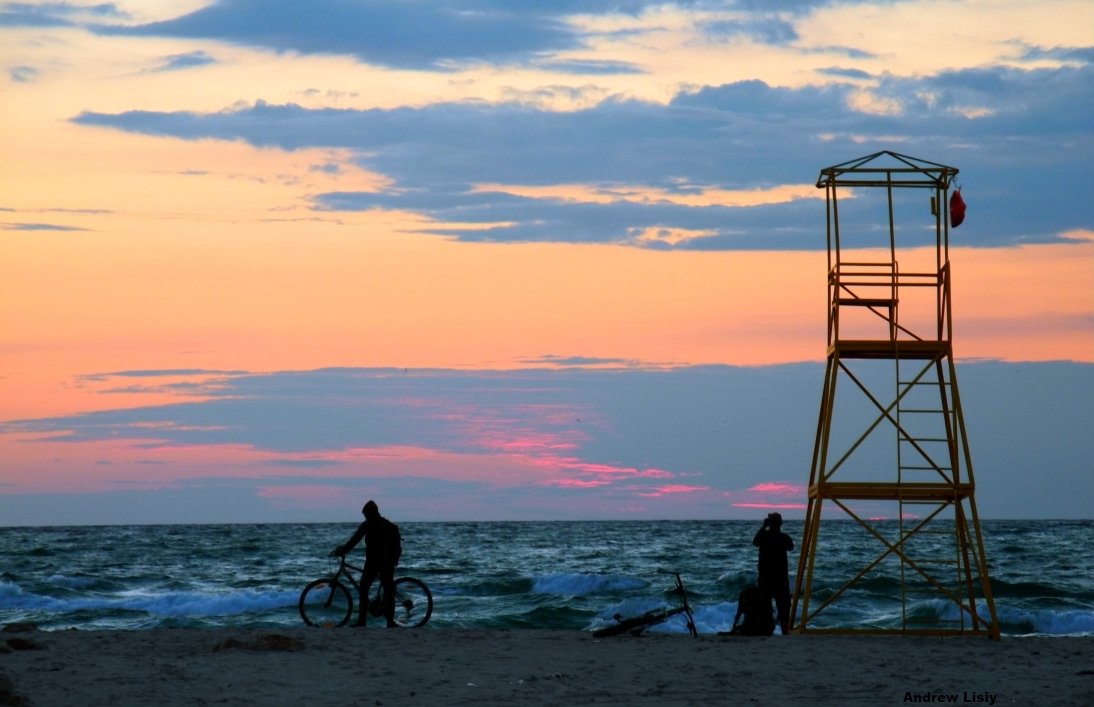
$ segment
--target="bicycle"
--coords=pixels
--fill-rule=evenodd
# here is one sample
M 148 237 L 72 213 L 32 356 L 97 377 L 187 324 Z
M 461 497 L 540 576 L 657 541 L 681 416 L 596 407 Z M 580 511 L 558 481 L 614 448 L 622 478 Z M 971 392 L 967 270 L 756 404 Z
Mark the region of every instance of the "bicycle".
M 308 584 L 301 593 L 298 606 L 301 617 L 308 626 L 341 627 L 349 621 L 353 613 L 354 603 L 352 588 L 360 594 L 360 585 L 351 572 L 363 573 L 363 567 L 349 564 L 343 555 L 337 570 L 332 575 L 315 580 Z M 433 610 L 433 598 L 428 586 L 421 580 L 411 577 L 399 577 L 394 580 L 395 602 L 394 622 L 400 627 L 413 628 L 423 626 L 429 619 Z M 384 616 L 384 602 L 383 583 L 377 582 L 378 586 L 375 595 L 363 610 L 376 617 Z
M 672 591 L 680 595 L 682 600 L 682 606 L 658 609 L 649 611 L 639 616 L 625 619 L 618 613 L 613 616 L 616 623 L 593 631 L 593 637 L 606 637 L 629 633 L 633 635 L 638 635 L 647 628 L 661 623 L 678 614 L 684 614 L 688 630 L 693 637 L 697 637 L 697 630 L 695 626 L 692 611 L 687 598 L 687 593 L 679 573 L 671 572 L 675 578 L 675 586 Z

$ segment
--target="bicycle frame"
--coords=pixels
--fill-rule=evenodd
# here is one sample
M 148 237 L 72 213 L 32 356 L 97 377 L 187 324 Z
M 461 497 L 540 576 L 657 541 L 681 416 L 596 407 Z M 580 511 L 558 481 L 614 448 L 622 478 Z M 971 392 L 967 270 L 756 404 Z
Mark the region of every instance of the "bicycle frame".
M 350 564 L 344 556 L 340 556 L 340 562 L 338 570 L 331 575 L 334 580 L 344 577 L 353 588 L 357 590 L 359 596 L 361 596 L 361 586 L 360 579 L 354 577 L 353 572 L 357 572 L 359 577 L 363 577 L 364 567 Z M 378 586 L 375 595 L 369 602 L 376 601 L 380 601 L 383 597 L 383 582 L 377 582 Z
M 372 599 L 362 593 L 362 587 L 358 576 L 363 574 L 364 568 L 347 562 L 344 556 L 339 556 L 339 565 L 328 574 L 309 583 L 301 593 L 297 606 L 306 624 L 316 626 L 341 626 L 348 622 L 352 615 L 355 603 L 359 603 L 359 621 L 363 622 L 367 614 L 379 617 L 394 606 L 394 616 L 388 614 L 388 623 L 406 627 L 416 627 L 424 625 L 432 615 L 433 603 L 432 595 L 427 585 L 420 580 L 412 577 L 394 577 L 393 598 L 386 602 L 384 583 L 380 581 Z
M 672 590 L 681 595 L 682 605 L 678 607 L 660 609 L 647 612 L 639 616 L 627 619 L 618 614 L 613 617 L 616 623 L 592 632 L 595 637 L 603 637 L 616 635 L 627 632 L 637 635 L 647 628 L 661 623 L 678 614 L 684 614 L 689 632 L 693 637 L 698 637 L 691 608 L 687 598 L 687 593 L 679 573 L 672 572 L 675 578 L 675 586 Z

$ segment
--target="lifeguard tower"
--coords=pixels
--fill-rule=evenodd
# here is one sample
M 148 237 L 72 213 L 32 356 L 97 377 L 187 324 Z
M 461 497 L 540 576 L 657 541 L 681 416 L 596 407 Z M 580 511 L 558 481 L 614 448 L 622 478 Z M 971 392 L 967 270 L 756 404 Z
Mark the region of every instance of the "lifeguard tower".
M 869 633 L 999 635 L 974 494 L 975 486 L 953 358 L 951 269 L 948 259 L 950 189 L 959 170 L 886 150 L 821 170 L 816 187 L 826 189 L 828 272 L 827 359 L 792 606 L 793 630 L 802 633 Z M 891 613 L 878 624 L 862 625 L 855 603 L 880 601 L 892 597 Z M 828 529 L 840 525 L 838 534 L 822 532 L 822 516 Z

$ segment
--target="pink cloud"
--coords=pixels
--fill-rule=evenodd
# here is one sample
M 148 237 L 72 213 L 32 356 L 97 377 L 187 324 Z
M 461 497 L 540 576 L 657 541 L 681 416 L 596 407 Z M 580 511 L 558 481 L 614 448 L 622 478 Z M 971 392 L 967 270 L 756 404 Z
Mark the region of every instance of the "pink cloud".
M 705 486 L 695 486 L 680 484 L 670 484 L 661 486 L 645 491 L 639 492 L 638 495 L 645 497 L 659 497 L 674 494 L 694 493 L 700 491 L 709 491 L 711 487 Z
M 604 486 L 611 483 L 607 480 L 585 480 L 569 478 L 562 478 L 558 479 L 554 479 L 544 482 L 545 485 L 555 486 L 569 488 L 594 488 Z
M 803 485 L 788 483 L 789 482 L 764 482 L 749 487 L 748 491 L 764 494 L 787 495 L 793 495 L 804 494 L 807 488 Z
M 790 503 L 792 502 L 780 503 L 748 502 L 735 502 L 730 505 L 739 508 L 772 509 L 782 509 L 803 510 L 807 508 L 807 504 L 803 503 Z
M 780 481 L 771 481 L 756 484 L 750 487 L 740 494 L 743 498 L 730 504 L 737 508 L 746 508 L 776 510 L 780 509 L 793 510 L 806 509 L 807 505 L 804 501 L 807 491 L 806 485 Z
M 254 480 L 254 494 L 279 507 L 298 509 L 332 508 L 344 503 L 346 485 L 379 478 L 414 477 L 478 482 L 496 488 L 548 486 L 589 492 L 582 495 L 592 500 L 595 489 L 612 488 L 614 497 L 677 499 L 690 503 L 695 491 L 711 489 L 672 482 L 682 474 L 655 467 L 641 467 L 583 459 L 579 450 L 597 429 L 596 413 L 579 407 L 556 405 L 507 406 L 500 409 L 471 405 L 444 408 L 427 399 L 400 401 L 446 423 L 438 446 L 387 445 L 295 450 L 273 450 L 247 444 L 185 444 L 159 433 L 178 432 L 185 428 L 171 421 L 139 420 L 131 428 L 133 436 L 55 446 L 48 437 L 28 439 L 22 446 L 26 463 L 12 465 L 23 471 L 3 493 L 54 488 L 92 492 L 135 487 L 169 487 L 210 477 Z M 459 441 L 459 450 L 443 448 L 453 432 Z M 59 480 L 55 467 L 72 470 Z M 184 429 L 209 431 L 217 428 L 196 426 Z M 280 482 L 279 476 L 306 483 Z M 87 459 L 109 460 L 96 465 Z M 60 449 L 65 459 L 55 459 Z
M 572 406 L 526 404 L 506 407 L 500 410 L 468 404 L 453 406 L 449 407 L 426 416 L 451 424 L 466 443 L 491 451 L 513 452 L 556 451 L 576 449 L 581 442 L 589 439 L 589 434 L 580 428 L 582 416 L 589 417 L 588 412 Z M 406 404 L 421 407 L 436 406 L 436 401 L 417 400 Z
M 542 455 L 529 458 L 530 463 L 537 466 L 597 475 L 623 475 L 646 478 L 672 478 L 673 474 L 667 471 L 654 468 L 640 470 L 634 467 L 625 467 L 599 463 L 585 462 L 576 457 L 566 457 L 551 455 Z
M 491 449 L 495 449 L 507 452 L 533 452 L 539 450 L 569 450 L 577 447 L 576 443 L 560 441 L 556 436 L 548 434 L 534 436 L 526 435 L 517 439 L 508 439 L 501 437 L 491 439 L 481 438 L 477 441 L 479 445 Z

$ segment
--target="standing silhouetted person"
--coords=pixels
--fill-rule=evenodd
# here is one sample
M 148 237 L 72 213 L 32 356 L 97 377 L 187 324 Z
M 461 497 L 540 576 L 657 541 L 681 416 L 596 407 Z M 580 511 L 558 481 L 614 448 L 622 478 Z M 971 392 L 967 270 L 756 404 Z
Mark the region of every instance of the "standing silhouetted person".
M 780 628 L 783 635 L 789 634 L 789 618 L 790 598 L 787 553 L 793 550 L 793 543 L 790 537 L 781 531 L 782 519 L 780 513 L 771 513 L 765 519 L 762 526 L 753 539 L 753 544 L 759 548 L 758 559 L 758 587 L 765 597 L 764 605 L 770 610 L 771 598 L 775 600 Z
M 388 627 L 396 626 L 394 619 L 394 571 L 401 554 L 401 537 L 397 526 L 379 514 L 378 505 L 370 499 L 361 510 L 365 519 L 347 542 L 332 550 L 332 555 L 343 556 L 350 551 L 364 538 L 365 542 L 365 560 L 360 586 L 358 626 L 365 626 L 369 608 L 369 591 L 374 580 L 379 577 L 384 593 L 384 612 Z

